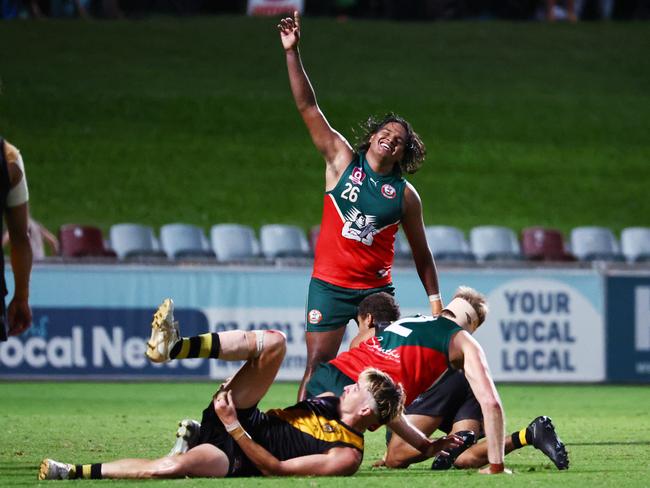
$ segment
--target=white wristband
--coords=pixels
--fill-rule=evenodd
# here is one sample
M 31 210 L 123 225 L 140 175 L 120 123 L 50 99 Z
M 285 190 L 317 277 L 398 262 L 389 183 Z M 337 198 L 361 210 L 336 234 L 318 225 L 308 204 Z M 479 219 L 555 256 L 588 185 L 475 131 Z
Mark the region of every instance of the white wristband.
M 430 302 L 441 301 L 441 297 L 439 293 L 436 294 L 430 295 L 429 294 L 428 298 Z
M 227 432 L 229 433 L 235 430 L 241 426 L 239 421 L 235 421 L 235 422 L 225 425 L 224 423 L 224 426 Z

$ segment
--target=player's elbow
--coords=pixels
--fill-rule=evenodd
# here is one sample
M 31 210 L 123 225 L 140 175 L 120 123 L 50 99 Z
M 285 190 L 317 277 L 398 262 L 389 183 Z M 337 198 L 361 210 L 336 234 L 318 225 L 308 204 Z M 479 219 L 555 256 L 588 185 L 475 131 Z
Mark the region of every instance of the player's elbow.
M 481 408 L 484 413 L 484 417 L 487 414 L 494 414 L 502 416 L 503 414 L 503 408 L 501 403 L 498 397 L 490 396 L 480 401 Z
M 137 478 L 145 479 L 154 478 L 173 478 L 182 477 L 188 475 L 187 469 L 178 457 L 164 457 L 150 464 L 137 473 Z
M 27 231 L 17 231 L 13 230 L 15 231 L 10 231 L 9 240 L 11 244 L 12 249 L 31 249 L 29 238 Z

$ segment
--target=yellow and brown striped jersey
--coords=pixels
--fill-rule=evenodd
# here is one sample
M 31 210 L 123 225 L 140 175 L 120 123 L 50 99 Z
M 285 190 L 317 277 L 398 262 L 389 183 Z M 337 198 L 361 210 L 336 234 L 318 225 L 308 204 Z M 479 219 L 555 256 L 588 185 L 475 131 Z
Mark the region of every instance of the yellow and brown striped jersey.
M 263 445 L 280 460 L 284 460 L 307 455 L 324 453 L 334 447 L 351 447 L 363 452 L 364 446 L 364 438 L 362 434 L 341 421 L 339 417 L 339 397 L 323 397 L 305 400 L 285 409 L 274 409 L 266 412 L 267 422 L 265 432 L 261 433 L 252 437 Z

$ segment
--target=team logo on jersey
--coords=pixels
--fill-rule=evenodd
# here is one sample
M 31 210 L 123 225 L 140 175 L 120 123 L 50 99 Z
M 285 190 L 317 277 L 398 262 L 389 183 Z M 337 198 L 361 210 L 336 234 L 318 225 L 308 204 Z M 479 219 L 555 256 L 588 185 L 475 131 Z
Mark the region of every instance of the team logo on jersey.
M 335 430 L 333 426 L 328 423 L 324 423 L 326 424 L 321 424 L 322 428 L 323 431 L 327 433 L 331 433 L 335 432 Z
M 319 310 L 315 309 L 313 309 L 309 311 L 308 316 L 308 322 L 311 324 L 317 324 L 321 322 L 323 318 L 322 314 Z
M 359 167 L 355 167 L 352 172 L 349 178 L 353 183 L 358 185 L 362 185 L 364 180 L 366 176 L 362 169 Z
M 372 245 L 374 239 L 374 235 L 378 233 L 378 231 L 375 226 L 376 217 L 372 215 L 366 215 L 353 206 L 345 215 L 345 221 L 341 233 L 343 237 L 360 242 L 368 246 Z
M 395 198 L 396 194 L 396 190 L 392 185 L 388 184 L 384 184 L 381 189 L 381 191 L 382 195 L 386 198 L 391 199 Z

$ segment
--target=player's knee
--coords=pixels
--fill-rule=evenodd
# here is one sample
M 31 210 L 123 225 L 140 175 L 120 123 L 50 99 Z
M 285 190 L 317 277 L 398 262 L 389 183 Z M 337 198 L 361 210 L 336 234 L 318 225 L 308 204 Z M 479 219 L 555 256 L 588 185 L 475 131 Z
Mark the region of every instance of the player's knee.
M 462 453 L 454 462 L 454 467 L 458 469 L 468 469 L 479 468 L 484 465 L 486 460 L 480 458 L 476 456 L 469 450 Z
M 286 350 L 286 335 L 282 332 L 278 330 L 270 330 L 264 331 L 263 338 L 264 344 L 264 348 L 270 352 L 279 353 L 283 354 Z
M 251 358 L 258 358 L 263 353 L 267 356 L 280 354 L 283 355 L 286 351 L 286 337 L 283 332 L 276 330 L 255 330 L 247 333 L 248 335 L 251 354 Z
M 167 457 L 158 460 L 140 477 L 147 478 L 171 478 L 185 476 L 187 473 L 185 467 L 181 461 L 180 463 L 179 457 L 175 456 Z
M 389 448 L 386 454 L 385 463 L 386 466 L 393 469 L 402 469 L 408 467 L 410 464 L 408 458 L 407 453 L 398 448 Z
M 314 368 L 321 363 L 328 362 L 336 357 L 336 351 L 332 354 L 330 351 L 323 349 L 316 348 L 308 352 L 307 357 L 307 361 L 308 365 Z

